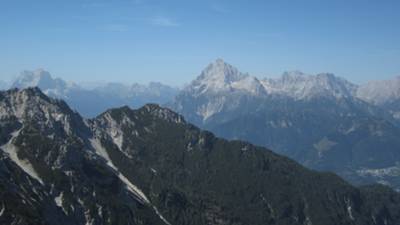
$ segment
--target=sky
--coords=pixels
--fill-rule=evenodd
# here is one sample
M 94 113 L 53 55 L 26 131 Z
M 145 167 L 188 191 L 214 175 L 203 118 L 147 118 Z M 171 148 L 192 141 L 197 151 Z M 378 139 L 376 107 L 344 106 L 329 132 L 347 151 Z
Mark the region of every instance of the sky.
M 179 86 L 188 83 L 198 75 L 205 66 L 216 59 L 221 58 L 245 72 L 261 78 L 279 76 L 285 71 L 298 70 L 308 73 L 330 72 L 356 83 L 362 83 L 368 80 L 388 79 L 400 74 L 400 1 L 373 0 L 201 0 L 36 0 L 0 0 L 0 80 L 12 80 L 23 70 L 31 70 L 42 68 L 49 71 L 53 76 L 76 82 L 90 82 L 105 81 L 146 83 L 152 81 L 158 81 L 171 85 Z

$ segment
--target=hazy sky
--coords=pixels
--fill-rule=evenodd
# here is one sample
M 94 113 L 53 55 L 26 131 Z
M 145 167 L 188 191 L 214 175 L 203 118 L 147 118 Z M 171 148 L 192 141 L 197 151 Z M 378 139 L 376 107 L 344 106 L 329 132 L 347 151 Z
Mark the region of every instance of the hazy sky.
M 223 58 L 243 71 L 259 77 L 280 75 L 284 70 L 300 70 L 307 73 L 331 72 L 355 82 L 362 82 L 366 80 L 389 78 L 400 74 L 400 1 L 370 0 L 279 0 L 273 1 L 257 0 L 184 0 L 180 1 L 172 0 L 0 0 L 0 79 L 7 80 L 16 76 L 21 70 L 43 68 L 51 72 L 54 76 L 76 81 L 113 81 L 136 82 L 160 81 L 168 84 L 179 85 L 189 82 L 210 62 L 218 58 Z

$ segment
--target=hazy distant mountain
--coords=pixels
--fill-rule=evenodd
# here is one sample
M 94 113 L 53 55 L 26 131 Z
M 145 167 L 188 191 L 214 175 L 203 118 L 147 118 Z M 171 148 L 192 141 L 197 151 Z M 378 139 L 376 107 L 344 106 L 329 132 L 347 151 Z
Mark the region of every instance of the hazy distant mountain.
M 183 117 L 170 110 L 151 104 L 136 110 L 125 107 L 108 110 L 93 119 L 85 119 L 70 109 L 63 101 L 50 98 L 42 93 L 37 87 L 19 91 L 15 89 L 0 93 L 0 224 L 33 225 L 127 225 L 159 224 L 170 225 L 201 225 L 205 224 L 228 225 L 290 224 L 295 225 L 315 224 L 334 225 L 395 225 L 400 224 L 400 195 L 382 186 L 354 188 L 332 173 L 320 173 L 308 170 L 293 161 L 260 147 L 256 147 L 246 142 L 223 140 L 186 122 Z
M 241 73 L 235 68 L 220 59 L 211 64 L 187 87 L 177 96 L 174 102 L 170 107 L 183 114 L 188 120 L 225 138 L 246 140 L 258 145 L 265 146 L 294 159 L 311 168 L 336 172 L 354 183 L 379 182 L 400 187 L 399 167 L 400 159 L 400 128 L 391 123 L 389 113 L 356 97 L 358 87 L 343 79 L 330 74 L 307 75 L 300 72 L 290 72 L 283 74 L 281 78 L 259 80 L 249 75 Z
M 366 101 L 384 108 L 390 112 L 396 119 L 400 120 L 400 75 L 391 80 L 371 81 L 364 85 L 361 85 L 357 92 L 357 96 L 362 99 Z
M 343 98 L 351 98 L 356 91 L 357 90 L 357 86 L 343 79 L 328 73 L 315 75 L 307 75 L 297 71 L 291 72 L 285 72 L 280 78 L 276 79 L 267 78 L 262 80 L 263 85 L 268 94 L 273 94 L 285 96 L 290 97 L 296 100 L 301 100 L 305 99 L 308 100 L 312 98 L 328 97 Z
M 49 72 L 40 69 L 33 71 L 25 71 L 15 80 L 11 86 L 13 88 L 39 87 L 43 92 L 52 97 L 64 99 L 66 101 L 75 109 L 83 115 L 87 117 L 92 117 L 111 107 L 118 107 L 123 105 L 127 105 L 133 107 L 139 107 L 149 102 L 161 104 L 171 101 L 178 91 L 178 89 L 167 86 L 160 83 L 151 83 L 148 85 L 143 85 L 137 84 L 129 85 L 118 83 L 108 83 L 91 89 L 87 89 L 73 83 L 68 83 L 61 79 L 52 77 Z
M 170 101 L 175 97 L 178 92 L 178 89 L 162 84 L 158 82 L 151 82 L 147 85 L 142 85 L 136 83 L 130 86 L 118 83 L 107 83 L 106 85 L 98 87 L 93 90 L 97 93 L 102 96 L 116 96 L 127 101 L 131 101 L 129 105 L 136 108 L 148 103 L 154 103 L 163 104 Z
M 34 71 L 25 71 L 21 72 L 20 76 L 14 81 L 11 87 L 13 88 L 17 88 L 21 89 L 29 87 L 40 87 L 46 94 L 57 97 L 64 97 L 72 89 L 76 89 L 79 87 L 72 83 L 68 83 L 58 78 L 52 78 L 49 72 L 42 69 L 39 69 Z
M 391 80 L 386 80 L 370 81 L 364 85 L 361 85 L 357 92 L 357 96 L 375 104 L 383 104 L 387 102 L 393 101 L 400 98 L 400 76 L 398 76 Z

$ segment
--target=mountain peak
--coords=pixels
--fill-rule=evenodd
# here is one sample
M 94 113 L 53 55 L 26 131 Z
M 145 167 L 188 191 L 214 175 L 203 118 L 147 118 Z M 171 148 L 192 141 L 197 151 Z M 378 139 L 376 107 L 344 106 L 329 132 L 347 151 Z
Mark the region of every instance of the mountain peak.
M 46 94 L 53 97 L 62 98 L 66 98 L 65 95 L 70 89 L 77 88 L 76 84 L 71 83 L 67 83 L 67 82 L 59 78 L 53 78 L 51 74 L 47 71 L 43 69 L 37 69 L 32 71 L 26 70 L 20 73 L 20 76 L 15 80 L 11 86 L 12 88 L 16 88 L 23 89 L 31 87 L 38 87 Z
M 225 61 L 225 60 L 221 58 L 218 58 L 216 59 L 209 64 L 209 66 L 217 66 L 222 67 L 230 65 Z
M 26 71 L 21 72 L 20 76 L 15 80 L 12 86 L 18 88 L 25 88 L 38 86 L 53 81 L 53 79 L 50 74 L 50 73 L 46 71 L 43 69 L 37 69 L 33 71 L 24 70 Z
M 149 117 L 155 119 L 155 118 L 174 123 L 185 123 L 184 118 L 179 114 L 167 108 L 161 107 L 159 104 L 150 103 L 143 106 L 138 109 L 133 109 L 128 106 L 124 106 L 117 108 L 110 109 L 98 116 L 98 118 L 104 118 L 109 116 L 118 122 L 133 120 L 141 117 L 145 118 Z
M 290 72 L 285 72 L 280 78 L 272 79 L 264 79 L 262 82 L 265 88 L 268 93 L 276 94 L 280 94 L 292 97 L 296 99 L 307 99 L 315 97 L 328 96 L 338 98 L 351 97 L 355 91 L 356 87 L 357 86 L 331 73 L 322 73 L 315 75 L 311 75 L 305 74 L 299 71 L 292 71 Z
M 160 105 L 156 104 L 147 104 L 138 110 L 140 111 L 144 111 L 150 114 L 151 115 L 163 120 L 165 120 L 169 122 L 180 123 L 184 123 L 185 121 L 183 117 L 177 113 L 167 108 L 161 107 Z
M 45 129 L 55 128 L 61 125 L 61 128 L 66 132 L 72 132 L 73 125 L 77 120 L 81 121 L 82 119 L 79 115 L 72 111 L 64 101 L 51 98 L 46 95 L 37 87 L 31 87 L 21 90 L 16 88 L 8 90 L 9 91 L 0 92 L 0 99 L 4 100 L 6 101 L 0 102 L 0 118 L 5 118 L 14 117 L 20 121 L 34 120 L 39 121 L 42 123 L 41 129 L 47 130 Z
M 302 72 L 298 70 L 295 70 L 291 71 L 287 71 L 283 73 L 282 77 L 285 78 L 293 78 L 306 77 L 307 75 Z
M 45 90 L 50 89 L 65 88 L 68 86 L 66 82 L 60 79 L 54 78 L 53 78 L 49 72 L 43 69 L 37 69 L 33 71 L 26 70 L 22 72 L 21 73 L 19 77 L 13 82 L 12 87 L 20 88 L 21 89 L 31 87 L 38 87 L 45 91 Z
M 217 59 L 217 60 L 209 64 L 195 80 L 191 84 L 186 90 L 197 96 L 208 93 L 212 93 L 231 92 L 239 91 L 254 94 L 258 94 L 263 91 L 262 85 L 256 78 L 244 73 L 242 73 L 235 67 L 227 63 L 221 59 Z
M 202 79 L 212 78 L 213 80 L 218 79 L 224 82 L 224 83 L 228 82 L 227 83 L 235 81 L 243 77 L 245 75 L 238 71 L 238 69 L 227 63 L 222 59 L 217 59 L 217 60 L 208 65 L 202 72 L 202 73 L 199 78 Z
M 221 58 L 218 58 L 214 61 L 217 63 L 223 63 L 221 64 L 226 63 L 223 61 L 225 60 Z
M 41 99 L 45 99 L 48 100 L 49 98 L 37 87 L 30 87 L 22 89 L 16 88 L 12 88 L 6 91 L 2 92 L 1 93 L 6 96 L 11 96 L 14 98 L 18 98 L 18 96 L 27 96 L 25 97 L 20 97 L 20 98 L 25 100 L 31 97 L 37 97 Z
M 394 102 L 400 98 L 400 76 L 397 76 L 392 79 L 386 80 L 370 81 L 365 84 L 360 86 L 357 91 L 357 97 L 358 97 L 366 101 L 371 103 L 380 105 L 389 103 Z

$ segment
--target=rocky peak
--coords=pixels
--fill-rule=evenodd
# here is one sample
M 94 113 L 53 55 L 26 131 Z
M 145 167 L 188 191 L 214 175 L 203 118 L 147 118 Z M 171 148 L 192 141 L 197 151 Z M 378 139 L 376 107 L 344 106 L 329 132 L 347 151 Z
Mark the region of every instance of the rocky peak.
M 201 76 L 200 74 L 200 78 L 207 79 L 205 78 L 223 79 L 223 81 L 228 83 L 236 81 L 242 78 L 243 74 L 238 71 L 238 69 L 227 63 L 221 59 L 217 59 L 216 61 L 210 64 L 203 70 Z
M 153 89 L 153 88 L 158 90 L 163 89 L 169 89 L 172 87 L 163 84 L 160 82 L 151 82 L 148 84 L 148 88 Z
M 28 70 L 21 72 L 20 76 L 12 83 L 11 87 L 16 88 L 22 89 L 32 87 L 38 87 L 46 94 L 52 97 L 61 98 L 65 99 L 68 92 L 72 89 L 76 89 L 79 87 L 73 83 L 69 83 L 59 78 L 53 78 L 49 72 L 42 69 L 38 69 L 33 71 L 28 71 Z
M 21 72 L 20 76 L 15 80 L 12 86 L 18 88 L 20 88 L 35 87 L 35 86 L 43 88 L 47 88 L 51 87 L 55 85 L 55 80 L 51 77 L 50 73 L 42 69 L 36 69 L 38 70 L 30 71 L 25 71 Z
M 357 97 L 358 97 L 368 102 L 375 104 L 380 105 L 396 101 L 396 100 L 400 99 L 400 76 L 397 76 L 392 79 L 387 80 L 371 81 L 365 84 L 360 86 L 357 91 Z
M 136 110 L 132 109 L 128 106 L 124 106 L 119 108 L 111 109 L 102 114 L 95 119 L 103 127 L 120 127 L 123 125 L 130 125 L 134 126 L 136 120 L 141 119 L 146 120 L 143 118 L 150 117 L 160 119 L 168 122 L 175 123 L 186 123 L 182 116 L 167 108 L 164 108 L 156 104 L 146 104 L 146 105 Z
M 356 85 L 349 82 L 330 73 L 323 73 L 315 75 L 308 75 L 298 71 L 291 72 L 286 72 L 279 78 L 274 79 L 268 78 L 261 80 L 267 92 L 271 94 L 277 94 L 284 95 L 298 99 L 308 99 L 316 97 L 327 96 L 338 98 L 347 98 L 352 97 L 356 89 Z
M 0 94 L 2 101 L 0 102 L 1 106 L 0 116 L 7 116 L 11 114 L 16 117 L 22 119 L 23 116 L 28 113 L 29 110 L 33 110 L 41 105 L 48 105 L 52 104 L 52 100 L 42 93 L 39 88 L 35 87 L 20 90 L 16 88 L 8 90 L 9 91 L 0 92 Z
M 154 117 L 164 120 L 168 122 L 177 123 L 185 123 L 185 121 L 183 117 L 177 113 L 167 108 L 164 108 L 160 106 L 157 104 L 146 104 L 146 105 L 139 109 L 138 111 L 147 113 Z
M 82 123 L 83 119 L 76 113 L 72 111 L 64 101 L 50 98 L 46 95 L 37 87 L 22 89 L 23 90 L 16 89 L 0 92 L 0 119 L 9 118 L 13 117 L 22 123 L 29 121 L 35 121 L 39 126 L 37 127 L 41 129 L 46 133 L 51 132 L 50 129 L 57 128 L 62 128 L 67 133 L 71 133 L 74 128 L 76 128 L 75 125 Z
M 259 94 L 264 91 L 262 85 L 258 79 L 247 74 L 241 73 L 238 69 L 227 63 L 221 59 L 217 59 L 216 61 L 208 65 L 196 79 L 191 84 L 185 91 L 187 91 L 196 96 L 204 94 L 212 94 L 224 92 L 233 92 L 237 91 L 249 93 L 254 94 Z
M 306 79 L 308 75 L 307 75 L 300 71 L 296 70 L 294 71 L 288 71 L 284 72 L 282 76 L 282 80 L 287 81 L 285 82 L 290 82 L 302 80 Z
M 136 83 L 130 86 L 130 94 L 133 95 L 137 96 L 141 95 L 163 97 L 163 95 L 165 95 L 164 97 L 171 96 L 175 95 L 178 91 L 178 89 L 167 85 L 165 85 L 159 82 L 151 82 L 146 85 L 138 84 Z

